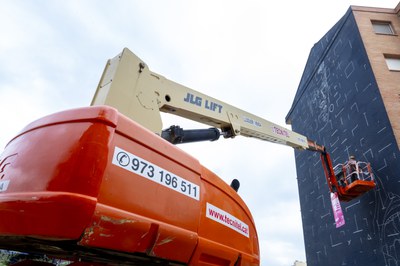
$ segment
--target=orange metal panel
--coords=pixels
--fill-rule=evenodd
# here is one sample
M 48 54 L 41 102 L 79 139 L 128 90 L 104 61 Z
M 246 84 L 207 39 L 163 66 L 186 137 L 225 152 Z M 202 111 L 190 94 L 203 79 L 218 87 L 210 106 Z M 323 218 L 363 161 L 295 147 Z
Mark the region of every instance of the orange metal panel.
M 259 255 L 258 238 L 253 219 L 246 205 L 235 191 L 212 172 L 203 167 L 202 176 L 202 206 L 199 231 L 199 236 L 201 240 L 194 256 L 194 261 L 199 261 L 200 265 L 208 265 L 200 263 L 202 257 L 204 261 L 220 261 L 221 263 L 215 265 L 225 265 L 222 261 L 229 261 L 233 265 L 240 255 L 242 259 L 241 265 L 259 265 Z
M 348 194 L 361 195 L 367 192 L 372 189 L 376 186 L 374 181 L 367 181 L 361 180 L 357 180 L 346 186 L 346 193 Z
M 103 106 L 77 109 L 58 113 L 33 122 L 9 143 L 0 157 L 0 217 L 0 236 L 2 247 L 8 237 L 29 237 L 49 241 L 37 251 L 46 252 L 46 246 L 54 254 L 52 247 L 58 240 L 72 240 L 70 250 L 88 250 L 107 252 L 119 258 L 152 258 L 196 265 L 233 265 L 237 260 L 243 265 L 259 265 L 259 255 L 257 235 L 252 217 L 247 207 L 235 191 L 213 173 L 201 166 L 197 160 L 119 113 L 115 109 Z M 96 261 L 96 257 L 91 255 L 90 259 Z
M 94 210 L 97 195 L 105 166 L 108 150 L 108 141 L 113 129 L 108 126 L 112 124 L 112 112 L 98 108 L 89 109 L 83 117 L 80 110 L 73 110 L 44 118 L 35 122 L 28 126 L 15 138 L 9 143 L 0 158 L 2 170 L 1 181 L 7 182 L 7 188 L 0 192 L 0 229 L 2 235 L 24 235 L 58 239 L 73 238 L 79 238 L 90 219 Z M 88 122 L 91 120 L 99 121 L 97 123 Z
M 16 236 L 27 236 L 45 239 L 61 240 L 68 239 L 79 239 L 84 229 L 87 225 L 95 207 L 95 198 L 82 196 L 78 194 L 57 192 L 29 192 L 27 193 L 12 193 L 5 195 L 0 195 L 0 229 L 1 235 Z
M 197 244 L 197 236 L 200 207 L 200 175 L 197 171 L 200 167 L 198 161 L 127 118 L 120 116 L 118 120 L 116 132 L 113 136 L 104 176 L 98 197 L 98 204 L 95 215 L 80 244 L 132 252 L 141 252 L 151 256 L 177 261 L 188 262 Z M 198 185 L 198 191 L 193 191 L 194 185 Z M 187 193 L 189 189 L 191 189 L 191 196 Z M 118 157 L 120 153 L 125 157 Z M 191 184 L 190 188 L 187 184 Z

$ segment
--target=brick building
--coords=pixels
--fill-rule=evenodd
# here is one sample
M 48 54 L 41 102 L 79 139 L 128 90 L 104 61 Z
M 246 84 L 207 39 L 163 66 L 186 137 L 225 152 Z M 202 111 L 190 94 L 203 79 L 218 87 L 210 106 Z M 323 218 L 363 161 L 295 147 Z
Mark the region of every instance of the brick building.
M 346 224 L 342 227 L 336 228 L 334 221 L 328 188 L 318 154 L 310 152 L 295 152 L 307 263 L 308 266 L 322 265 L 400 265 L 400 61 L 400 3 L 393 9 L 351 6 L 346 13 L 312 48 L 291 108 L 286 118 L 287 123 L 292 125 L 292 129 L 326 146 L 331 155 L 334 165 L 347 160 L 350 155 L 355 155 L 358 160 L 371 162 L 377 183 L 377 188 L 358 198 L 342 205 Z

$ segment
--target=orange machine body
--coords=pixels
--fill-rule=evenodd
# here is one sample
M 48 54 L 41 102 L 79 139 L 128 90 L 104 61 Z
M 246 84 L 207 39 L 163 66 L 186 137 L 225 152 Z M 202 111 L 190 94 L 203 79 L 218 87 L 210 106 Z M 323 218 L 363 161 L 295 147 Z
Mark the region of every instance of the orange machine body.
M 172 262 L 178 265 L 259 265 L 259 251 L 257 234 L 251 213 L 241 198 L 231 187 L 189 155 L 110 107 L 99 106 L 70 110 L 51 115 L 31 123 L 7 145 L 0 158 L 0 248 L 43 253 L 70 260 L 83 260 L 115 263 L 141 261 L 149 264 L 160 261 L 167 265 Z

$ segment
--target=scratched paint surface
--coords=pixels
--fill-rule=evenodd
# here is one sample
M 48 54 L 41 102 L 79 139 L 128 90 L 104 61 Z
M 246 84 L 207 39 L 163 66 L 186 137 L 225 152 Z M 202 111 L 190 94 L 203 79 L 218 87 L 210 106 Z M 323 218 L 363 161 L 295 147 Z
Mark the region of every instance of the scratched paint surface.
M 342 204 L 346 224 L 342 227 L 336 228 L 330 203 L 328 188 L 318 154 L 307 151 L 296 151 L 295 153 L 307 262 L 308 266 L 321 265 L 400 265 L 400 153 L 367 57 L 351 11 L 349 10 L 345 15 L 312 49 L 292 107 L 287 117 L 292 123 L 292 129 L 326 146 L 331 155 L 334 165 L 346 161 L 349 155 L 355 155 L 358 160 L 371 162 L 378 183 L 376 189 L 348 203 Z

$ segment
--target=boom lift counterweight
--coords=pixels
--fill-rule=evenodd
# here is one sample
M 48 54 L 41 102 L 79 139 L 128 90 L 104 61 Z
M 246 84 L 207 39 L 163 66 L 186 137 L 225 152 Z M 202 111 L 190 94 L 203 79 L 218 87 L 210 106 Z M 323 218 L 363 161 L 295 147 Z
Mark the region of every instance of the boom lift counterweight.
M 236 191 L 240 185 L 237 180 L 228 185 L 192 157 L 168 142 L 175 144 L 206 140 L 217 140 L 221 134 L 226 138 L 242 135 L 285 145 L 297 149 L 314 151 L 320 154 L 330 192 L 338 194 L 340 200 L 347 201 L 361 195 L 375 186 L 373 179 L 347 182 L 348 171 L 347 163 L 333 169 L 329 154 L 324 147 L 301 135 L 247 112 L 176 83 L 150 71 L 144 62 L 126 48 L 122 53 L 108 61 L 90 107 L 69 110 L 45 117 L 30 124 L 11 140 L 0 157 L 0 249 L 5 249 L 44 254 L 76 262 L 72 265 L 102 265 L 106 263 L 112 265 L 216 265 L 255 266 L 260 264 L 258 237 L 251 213 Z M 175 125 L 163 131 L 160 111 L 175 114 L 211 126 L 210 129 L 186 131 Z M 359 179 L 369 175 L 356 172 Z M 336 174 L 344 177 L 343 183 L 338 181 Z

